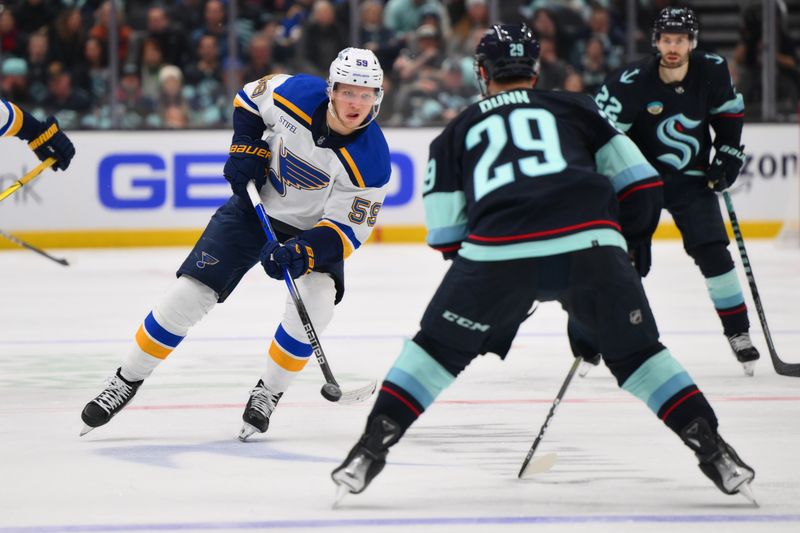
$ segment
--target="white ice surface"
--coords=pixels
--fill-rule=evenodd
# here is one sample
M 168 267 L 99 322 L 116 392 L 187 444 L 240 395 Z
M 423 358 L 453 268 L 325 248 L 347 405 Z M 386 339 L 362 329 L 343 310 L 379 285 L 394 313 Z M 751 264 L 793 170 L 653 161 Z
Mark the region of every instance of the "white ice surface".
M 261 373 L 268 343 L 282 314 L 286 288 L 254 268 L 226 303 L 215 308 L 143 386 L 133 403 L 109 424 L 79 439 L 81 409 L 117 367 L 141 320 L 170 282 L 187 249 L 52 250 L 72 263 L 65 268 L 27 251 L 0 252 L 0 531 L 233 531 L 266 530 L 343 532 L 362 531 L 452 531 L 621 532 L 682 531 L 703 532 L 800 531 L 800 378 L 780 377 L 773 371 L 744 275 L 740 276 L 751 312 L 753 338 L 763 353 L 754 378 L 746 378 L 728 348 L 699 272 L 677 243 L 656 243 L 653 269 L 645 284 L 665 343 L 690 372 L 718 412 L 721 433 L 758 472 L 753 488 L 762 508 L 753 508 L 740 496 L 724 496 L 698 470 L 692 453 L 639 401 L 620 391 L 604 366 L 573 382 L 537 454 L 556 452 L 559 460 L 550 471 L 521 482 L 515 476 L 572 361 L 564 334 L 565 316 L 556 303 L 544 304 L 523 327 L 505 363 L 493 355 L 477 359 L 392 449 L 387 467 L 364 494 L 347 496 L 338 510 L 331 509 L 335 491 L 329 475 L 359 436 L 372 401 L 356 406 L 331 405 L 320 396 L 321 373 L 311 362 L 281 401 L 268 433 L 244 444 L 236 439 L 246 395 Z M 424 246 L 366 246 L 348 261 L 347 295 L 322 341 L 336 376 L 346 388 L 383 378 L 406 339 L 415 333 L 422 312 L 448 265 Z M 752 241 L 749 250 L 775 344 L 783 360 L 800 363 L 800 250 L 777 249 L 771 242 Z

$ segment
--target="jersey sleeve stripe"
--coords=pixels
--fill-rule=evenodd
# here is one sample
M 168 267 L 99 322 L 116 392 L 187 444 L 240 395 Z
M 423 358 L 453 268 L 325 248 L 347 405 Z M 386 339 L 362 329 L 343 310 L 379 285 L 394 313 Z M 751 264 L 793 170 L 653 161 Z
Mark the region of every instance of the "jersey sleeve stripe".
M 278 107 L 286 111 L 310 126 L 312 122 L 311 117 L 304 112 L 297 106 L 276 92 L 273 92 L 273 99 Z
M 363 178 L 350 154 L 345 147 L 340 147 L 339 152 L 341 155 L 340 160 L 343 160 L 345 168 L 350 176 L 354 184 L 361 188 L 366 188 Z
M 343 258 L 349 257 L 356 248 L 360 247 L 360 243 L 351 229 L 345 226 L 326 219 L 322 219 L 314 226 L 330 228 L 335 231 L 339 236 L 342 242 L 343 248 Z
M 618 196 L 618 201 L 621 202 L 627 198 L 632 194 L 637 191 L 652 188 L 659 187 L 663 187 L 663 181 L 659 180 L 654 182 L 638 185 L 631 188 L 625 191 Z
M 595 153 L 595 161 L 598 172 L 609 178 L 616 193 L 633 183 L 657 176 L 657 172 L 645 158 L 630 138 L 623 135 L 615 135 Z
M 427 244 L 433 247 L 445 244 L 458 243 L 464 240 L 467 235 L 467 224 L 460 224 L 454 226 L 434 228 L 428 228 L 426 239 Z
M 741 94 L 737 94 L 735 97 L 727 101 L 720 106 L 715 108 L 710 109 L 709 113 L 713 115 L 717 115 L 725 113 L 740 113 L 744 111 L 744 105 L 743 98 Z
M 234 107 L 241 107 L 254 114 L 260 115 L 258 107 L 246 94 L 244 90 L 240 90 L 235 97 L 233 103 Z
M 2 103 L 6 109 L 7 115 L 6 121 L 0 128 L 0 136 L 13 136 L 19 131 L 22 125 L 23 115 L 19 108 L 12 103 L 3 100 Z
M 610 177 L 610 180 L 614 189 L 615 193 L 617 193 L 634 183 L 654 177 L 655 173 L 653 167 L 649 164 L 641 164 L 630 168 L 625 169 L 615 175 Z

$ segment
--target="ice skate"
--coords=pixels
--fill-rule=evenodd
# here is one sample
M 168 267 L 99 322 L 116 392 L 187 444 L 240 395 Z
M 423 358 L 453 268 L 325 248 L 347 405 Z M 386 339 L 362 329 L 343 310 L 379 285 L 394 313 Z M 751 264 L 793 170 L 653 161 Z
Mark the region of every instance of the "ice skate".
M 121 369 L 117 369 L 115 375 L 108 379 L 106 388 L 95 398 L 84 406 L 81 416 L 84 426 L 79 435 L 83 436 L 95 428 L 105 424 L 127 405 L 129 401 L 133 398 L 143 381 L 128 381 L 121 376 Z
M 712 430 L 704 418 L 696 418 L 681 431 L 681 438 L 695 453 L 699 461 L 699 468 L 723 492 L 730 495 L 739 493 L 757 506 L 750 485 L 755 476 L 754 470 L 740 459 L 734 449 Z
M 239 434 L 239 440 L 244 441 L 256 432 L 261 433 L 265 433 L 269 427 L 270 417 L 283 393 L 274 393 L 264 385 L 263 380 L 259 380 L 257 384 L 250 392 L 250 397 L 244 411 L 242 418 L 244 422 Z
M 360 494 L 380 472 L 385 465 L 385 461 L 388 450 L 400 437 L 400 429 L 396 422 L 385 416 L 381 415 L 373 419 L 367 431 L 361 437 L 356 445 L 352 448 L 344 462 L 332 472 L 331 476 L 337 487 L 337 494 L 334 506 L 338 504 L 347 493 Z
M 737 359 L 743 366 L 745 374 L 753 377 L 755 364 L 760 357 L 759 353 L 752 343 L 749 332 L 745 332 L 732 335 L 727 337 L 732 350 Z

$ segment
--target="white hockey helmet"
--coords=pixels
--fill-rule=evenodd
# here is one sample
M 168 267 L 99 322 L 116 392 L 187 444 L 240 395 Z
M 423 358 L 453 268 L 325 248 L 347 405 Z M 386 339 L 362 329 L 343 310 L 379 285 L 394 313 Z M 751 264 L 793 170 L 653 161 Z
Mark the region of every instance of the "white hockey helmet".
M 330 65 L 328 83 L 328 96 L 330 96 L 336 82 L 377 89 L 377 94 L 375 106 L 379 106 L 382 100 L 384 92 L 382 85 L 383 81 L 383 71 L 377 58 L 371 50 L 349 47 L 342 50 Z

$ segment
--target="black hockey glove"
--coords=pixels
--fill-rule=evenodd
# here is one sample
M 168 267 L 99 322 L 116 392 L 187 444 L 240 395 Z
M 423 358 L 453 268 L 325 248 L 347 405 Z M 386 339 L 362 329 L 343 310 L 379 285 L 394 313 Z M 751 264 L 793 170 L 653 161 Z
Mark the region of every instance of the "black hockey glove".
M 745 161 L 744 149 L 744 145 L 737 148 L 729 145 L 721 145 L 716 148 L 715 156 L 707 172 L 708 187 L 717 192 L 721 192 L 734 184 Z
M 245 135 L 236 135 L 233 139 L 229 152 L 229 157 L 225 164 L 223 172 L 226 179 L 230 184 L 232 189 L 235 194 L 249 200 L 246 188 L 248 182 L 254 180 L 258 191 L 265 184 L 271 156 L 270 149 L 266 141 L 259 139 L 255 140 Z
M 66 170 L 75 154 L 75 150 L 74 146 L 68 137 L 61 130 L 56 119 L 51 116 L 42 124 L 41 131 L 38 135 L 27 144 L 41 162 L 50 157 L 57 159 L 52 168 L 55 170 Z
M 266 273 L 272 278 L 279 280 L 283 279 L 283 268 L 287 267 L 292 278 L 297 278 L 311 271 L 314 266 L 314 253 L 308 242 L 297 238 L 287 240 L 283 245 L 275 241 L 267 242 L 262 249 L 260 255 L 260 261 Z
M 628 252 L 633 265 L 640 277 L 646 277 L 650 270 L 651 266 L 651 239 L 647 239 L 638 243 L 629 243 L 628 248 Z

